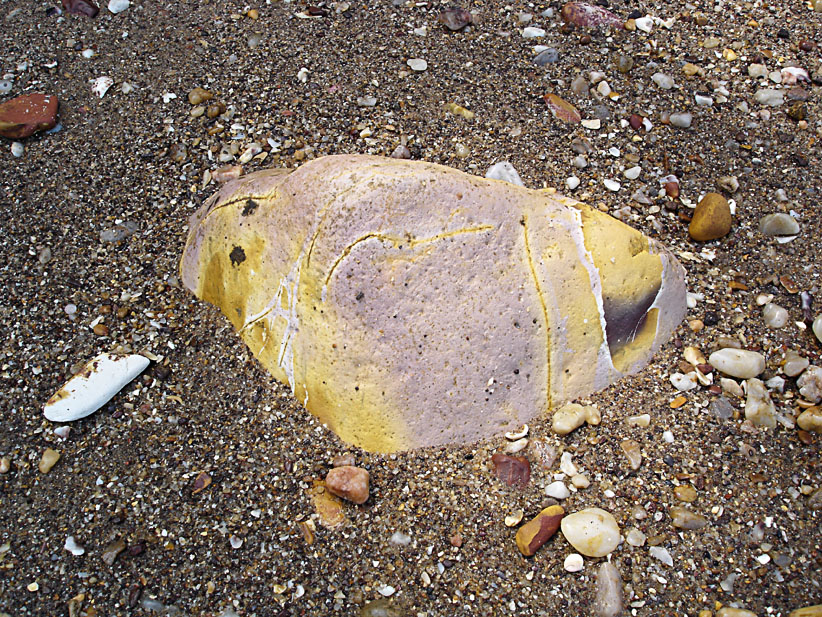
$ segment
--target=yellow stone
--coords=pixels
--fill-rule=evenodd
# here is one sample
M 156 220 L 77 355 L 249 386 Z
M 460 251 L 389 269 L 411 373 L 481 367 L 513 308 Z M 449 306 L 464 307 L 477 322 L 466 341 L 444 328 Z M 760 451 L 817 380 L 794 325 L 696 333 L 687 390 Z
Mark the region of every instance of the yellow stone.
M 292 171 L 272 168 L 230 181 L 192 217 L 180 276 L 189 290 L 222 309 L 262 365 L 294 391 L 295 397 L 343 439 L 371 451 L 387 452 L 446 443 L 463 443 L 516 429 L 537 415 L 605 387 L 626 374 L 638 371 L 685 317 L 684 269 L 665 248 L 632 228 L 580 202 L 548 191 L 537 191 L 423 162 L 348 155 L 317 158 Z
M 726 48 L 723 52 L 722 54 L 724 58 L 728 61 L 732 61 L 737 60 L 738 56 L 732 49 Z
M 802 430 L 817 432 L 822 432 L 822 407 L 818 406 L 813 406 L 804 410 L 797 419 L 797 424 Z
M 729 233 L 732 221 L 730 207 L 727 200 L 721 195 L 717 193 L 707 193 L 699 202 L 695 208 L 689 228 L 690 237 L 697 241 L 708 241 L 723 237 Z
M 56 464 L 60 457 L 60 453 L 48 447 L 43 453 L 38 466 L 39 471 L 44 474 L 48 473 L 55 464 Z
M 688 503 L 693 503 L 697 498 L 698 494 L 696 490 L 690 485 L 680 485 L 674 488 L 674 493 L 675 497 L 680 501 Z

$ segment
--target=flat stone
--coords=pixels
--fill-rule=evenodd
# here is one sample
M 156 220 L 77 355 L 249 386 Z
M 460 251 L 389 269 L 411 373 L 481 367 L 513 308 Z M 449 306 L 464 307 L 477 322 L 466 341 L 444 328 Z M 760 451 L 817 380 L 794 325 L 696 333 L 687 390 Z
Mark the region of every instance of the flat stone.
M 574 106 L 555 94 L 549 93 L 543 97 L 546 104 L 554 117 L 566 123 L 573 124 L 577 124 L 581 122 L 581 116 L 578 110 Z
M 523 486 L 527 485 L 530 479 L 530 464 L 527 458 L 497 453 L 492 456 L 492 463 L 494 467 L 494 473 L 501 481 L 510 486 L 517 485 Z
M 759 222 L 759 230 L 763 235 L 770 236 L 784 236 L 795 235 L 800 232 L 800 227 L 797 221 L 790 214 L 780 212 L 768 214 L 762 217 Z
M 641 466 L 642 460 L 642 456 L 639 444 L 633 440 L 625 440 L 620 443 L 620 446 L 627 459 L 632 470 L 636 470 Z
M 57 124 L 58 98 L 53 95 L 34 93 L 19 96 L 0 104 L 0 136 L 12 139 L 22 139 L 40 131 L 51 129 Z
M 594 591 L 593 611 L 596 617 L 616 617 L 622 613 L 624 596 L 622 580 L 618 569 L 612 562 L 606 561 L 601 564 L 597 570 Z
M 698 203 L 694 211 L 689 227 L 689 234 L 695 241 L 708 241 L 723 237 L 729 233 L 732 222 L 730 207 L 727 200 L 721 195 L 717 193 L 707 193 Z
M 564 515 L 564 509 L 558 505 L 553 505 L 544 509 L 534 518 L 518 529 L 515 539 L 517 546 L 524 556 L 531 556 L 554 535 L 560 527 L 560 523 Z
M 340 466 L 329 470 L 325 479 L 326 489 L 332 494 L 357 504 L 363 504 L 369 498 L 369 474 L 367 470 L 353 466 Z
M 279 169 L 256 172 L 228 183 L 193 216 L 181 266 L 182 280 L 197 296 L 220 307 L 265 368 L 291 388 L 297 398 L 344 440 L 369 450 L 384 452 L 449 443 L 463 443 L 513 430 L 555 405 L 590 394 L 643 367 L 685 315 L 684 269 L 661 245 L 606 214 L 567 197 L 482 178 L 434 164 L 377 157 L 344 155 L 317 158 L 292 171 Z
M 708 360 L 709 364 L 721 372 L 732 377 L 743 379 L 748 379 L 757 376 L 763 372 L 765 368 L 765 358 L 760 353 L 747 350 L 728 348 L 716 351 L 710 355 Z
M 620 531 L 617 522 L 609 512 L 599 508 L 588 508 L 564 517 L 561 522 L 561 529 L 565 538 L 579 553 L 591 557 L 602 557 L 610 553 L 618 546 L 620 539 Z

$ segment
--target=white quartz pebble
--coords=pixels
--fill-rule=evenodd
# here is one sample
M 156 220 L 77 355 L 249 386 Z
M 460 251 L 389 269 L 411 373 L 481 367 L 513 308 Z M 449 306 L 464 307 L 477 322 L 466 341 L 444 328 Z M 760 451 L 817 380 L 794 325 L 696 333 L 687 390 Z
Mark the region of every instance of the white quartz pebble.
M 741 379 L 747 379 L 755 377 L 764 371 L 765 367 L 765 358 L 760 353 L 752 351 L 730 348 L 724 348 L 711 354 L 709 358 L 709 363 L 718 370 L 727 375 Z
M 561 530 L 566 539 L 579 553 L 592 557 L 602 557 L 613 551 L 618 545 L 620 541 L 620 531 L 617 522 L 609 512 L 599 508 L 588 508 L 563 517 L 561 524 Z

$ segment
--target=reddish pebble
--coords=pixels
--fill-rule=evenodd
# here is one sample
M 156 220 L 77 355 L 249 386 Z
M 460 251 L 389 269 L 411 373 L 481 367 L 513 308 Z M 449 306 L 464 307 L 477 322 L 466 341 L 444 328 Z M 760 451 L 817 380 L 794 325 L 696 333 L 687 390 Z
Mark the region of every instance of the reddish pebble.
M 352 466 L 342 466 L 331 469 L 328 473 L 325 480 L 326 488 L 332 494 L 357 504 L 362 504 L 369 498 L 369 474 L 366 470 Z
M 36 132 L 53 128 L 57 122 L 58 100 L 56 96 L 38 93 L 19 96 L 0 104 L 0 136 L 15 139 L 21 139 L 29 136 Z
M 643 118 L 636 114 L 632 114 L 629 119 L 629 124 L 634 130 L 638 130 L 642 127 L 643 123 Z
M 623 21 L 613 13 L 601 7 L 581 2 L 568 2 L 561 8 L 561 17 L 563 21 L 578 27 L 601 28 L 613 28 L 624 29 Z
M 492 456 L 492 460 L 495 474 L 501 481 L 510 486 L 515 485 L 527 485 L 530 479 L 530 462 L 524 457 L 516 457 L 497 453 Z
M 90 0 L 62 0 L 62 5 L 66 12 L 72 14 L 85 15 L 93 18 L 98 14 L 99 9 L 95 3 Z

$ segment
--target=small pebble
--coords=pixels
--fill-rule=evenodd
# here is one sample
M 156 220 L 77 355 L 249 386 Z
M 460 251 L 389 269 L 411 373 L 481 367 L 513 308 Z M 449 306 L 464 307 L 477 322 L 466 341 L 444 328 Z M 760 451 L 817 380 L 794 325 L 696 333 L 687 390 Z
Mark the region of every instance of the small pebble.
M 745 406 L 745 413 L 746 419 L 751 421 L 754 425 L 770 428 L 776 428 L 776 409 L 768 391 L 761 380 L 755 378 L 751 378 L 746 381 L 746 386 L 747 396 Z
M 639 445 L 635 440 L 623 440 L 620 445 L 629 462 L 629 464 L 632 470 L 638 470 L 642 462 L 642 457 Z
M 788 323 L 789 315 L 786 309 L 773 303 L 769 303 L 764 306 L 762 313 L 764 322 L 767 327 L 774 329 L 782 328 Z
M 693 118 L 692 114 L 687 112 L 681 113 L 672 113 L 669 118 L 671 125 L 676 127 L 686 129 L 690 127 L 692 123 Z
M 60 453 L 48 447 L 43 453 L 38 466 L 39 471 L 44 474 L 47 474 L 58 461 L 60 458 Z
M 5 474 L 9 472 L 11 468 L 11 460 L 9 456 L 5 456 L 0 459 L 0 474 Z
M 611 561 L 605 561 L 598 567 L 594 589 L 593 612 L 598 617 L 616 617 L 622 613 L 623 605 L 623 589 L 622 580 L 619 571 Z
M 672 520 L 672 524 L 676 527 L 681 529 L 694 530 L 700 529 L 708 524 L 708 520 L 704 517 L 698 514 L 692 512 L 686 508 L 679 506 L 672 506 L 669 510 L 669 514 Z
M 813 403 L 818 403 L 822 398 L 822 367 L 811 365 L 805 370 L 797 380 L 797 384 L 800 394 L 807 400 Z
M 649 555 L 654 558 L 660 561 L 669 567 L 673 567 L 673 560 L 668 550 L 663 547 L 659 546 L 652 546 L 649 550 Z
M 352 466 L 342 466 L 331 469 L 327 474 L 325 479 L 326 487 L 330 493 L 357 504 L 363 504 L 369 498 L 369 473 L 364 469 Z
M 73 555 L 78 556 L 85 554 L 85 549 L 76 542 L 73 536 L 69 535 L 66 539 L 64 546 L 65 550 L 70 551 Z
M 793 350 L 786 351 L 783 366 L 783 373 L 789 377 L 795 377 L 801 374 L 810 364 L 808 358 L 803 357 Z
M 561 523 L 561 530 L 567 541 L 580 553 L 592 557 L 602 557 L 610 553 L 618 546 L 620 539 L 620 532 L 618 524 L 612 515 L 608 512 L 599 508 L 588 508 L 564 517 Z
M 822 433 L 822 407 L 814 406 L 804 410 L 799 416 L 796 421 L 796 424 L 803 430 L 811 432 Z
M 512 164 L 506 161 L 494 163 L 485 174 L 485 178 L 502 180 L 518 186 L 524 186 L 524 184 L 515 168 L 514 168 Z
M 586 422 L 592 425 L 598 425 L 601 421 L 601 415 L 596 405 L 584 406 L 575 403 L 571 403 L 563 406 L 553 414 L 552 421 L 552 428 L 555 433 L 559 435 L 564 435 L 569 433 L 581 426 Z
M 822 344 L 822 315 L 818 315 L 814 320 L 812 324 L 812 330 L 818 341 Z
M 128 9 L 130 4 L 129 0 L 109 0 L 108 5 L 108 10 L 113 14 L 118 14 Z
M 533 519 L 521 527 L 517 532 L 515 540 L 520 552 L 525 556 L 531 556 L 555 534 L 560 526 L 560 522 L 564 515 L 564 510 L 561 506 L 553 505 L 544 509 Z
M 625 535 L 625 539 L 628 544 L 632 546 L 637 547 L 644 545 L 647 539 L 645 534 L 636 528 L 632 527 L 627 529 Z
M 711 366 L 725 374 L 740 379 L 749 379 L 757 376 L 763 372 L 765 368 L 765 358 L 760 353 L 747 350 L 728 348 L 724 348 L 717 351 L 711 354 L 708 360 Z
M 407 61 L 407 65 L 415 72 L 423 72 L 428 68 L 428 64 L 426 60 L 416 58 L 412 58 Z
M 666 90 L 670 90 L 674 86 L 674 82 L 673 78 L 667 75 L 660 72 L 658 72 L 652 75 L 652 80 L 656 85 L 662 89 Z
M 547 486 L 544 491 L 545 495 L 559 500 L 566 499 L 571 493 L 563 481 L 555 481 Z
M 768 106 L 776 107 L 781 106 L 784 102 L 784 90 L 766 89 L 758 89 L 754 95 L 754 99 L 757 103 Z
M 756 613 L 745 609 L 729 607 L 721 607 L 717 613 L 717 617 L 757 617 Z
M 651 419 L 649 414 L 638 414 L 640 415 L 630 416 L 626 418 L 626 422 L 630 425 L 646 428 L 650 425 L 650 419 Z
M 522 36 L 525 38 L 540 38 L 546 36 L 546 31 L 543 29 L 535 27 L 527 27 L 522 30 Z
M 564 561 L 563 566 L 565 570 L 572 573 L 581 571 L 584 567 L 584 560 L 582 556 L 576 553 L 572 553 L 566 557 Z
M 14 157 L 19 158 L 23 156 L 25 149 L 22 143 L 18 142 L 13 142 L 10 147 L 11 153 Z
M 707 193 L 698 203 L 694 211 L 688 230 L 692 239 L 701 242 L 722 238 L 729 233 L 732 221 L 730 206 L 727 200 L 721 195 L 717 193 Z
M 770 236 L 786 236 L 795 235 L 800 232 L 800 227 L 797 221 L 793 217 L 786 213 L 772 213 L 762 217 L 759 222 L 759 230 L 763 235 Z

